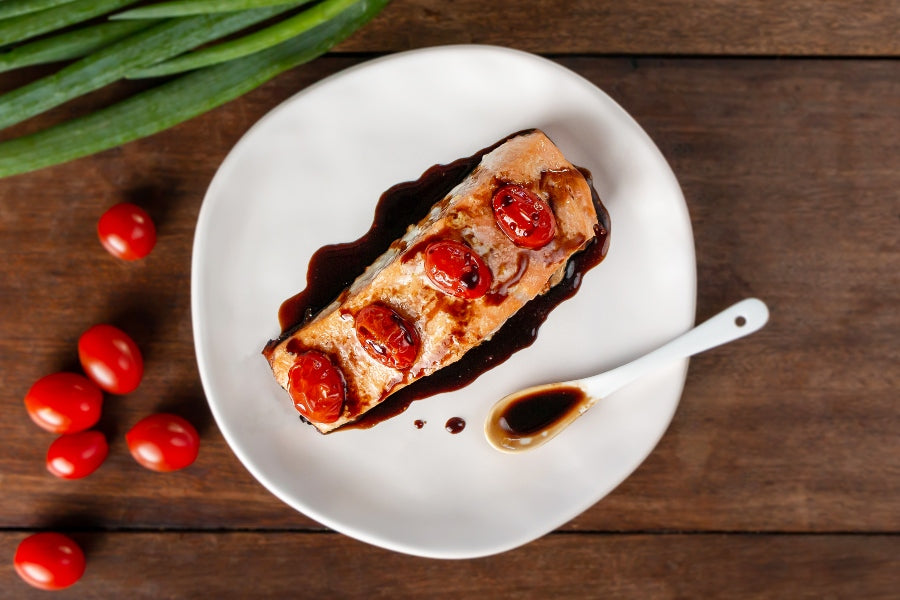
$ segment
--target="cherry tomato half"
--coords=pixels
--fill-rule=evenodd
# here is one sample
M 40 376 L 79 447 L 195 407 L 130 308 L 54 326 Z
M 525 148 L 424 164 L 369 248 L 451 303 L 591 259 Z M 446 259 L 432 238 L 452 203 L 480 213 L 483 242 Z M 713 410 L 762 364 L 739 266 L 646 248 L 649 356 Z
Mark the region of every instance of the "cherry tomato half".
M 126 433 L 126 441 L 133 458 L 140 464 L 148 469 L 161 472 L 169 472 L 184 468 L 194 463 L 199 451 L 199 434 L 190 422 L 179 416 L 166 413 L 158 413 L 143 418 Z
M 31 535 L 20 542 L 14 556 L 14 566 L 19 576 L 30 585 L 43 590 L 59 590 L 70 586 L 80 579 L 85 569 L 85 557 L 81 548 L 74 540 L 62 534 L 51 532 L 44 532 Z
M 79 479 L 91 474 L 103 463 L 108 454 L 108 445 L 104 435 L 100 432 L 91 430 L 60 436 L 49 447 L 46 459 L 46 465 L 49 472 L 58 477 L 65 479 Z
M 97 226 L 98 236 L 103 246 L 109 253 L 118 258 L 129 261 L 140 259 L 148 255 L 156 244 L 156 231 L 154 223 L 147 212 L 139 206 L 129 203 L 119 203 L 108 209 L 100 218 Z
M 45 430 L 55 433 L 72 433 L 85 430 L 94 425 L 100 418 L 103 399 L 102 391 L 91 381 L 80 374 L 64 372 L 60 372 L 45 376 L 34 383 L 27 393 L 24 400 L 27 412 L 33 421 Z
M 443 292 L 460 298 L 475 299 L 485 295 L 492 282 L 491 272 L 482 259 L 469 246 L 455 241 L 443 240 L 431 244 L 426 248 L 424 260 L 426 274 L 432 283 Z
M 314 350 L 299 354 L 289 372 L 289 391 L 298 412 L 310 421 L 321 423 L 332 423 L 340 417 L 345 397 L 345 384 L 340 371 L 325 354 Z
M 419 351 L 420 339 L 414 327 L 389 307 L 375 303 L 365 307 L 358 312 L 355 318 L 355 327 L 358 340 L 369 355 L 380 363 L 395 369 L 407 369 L 414 363 Z
M 494 195 L 492 201 L 492 208 L 497 225 L 516 246 L 532 249 L 541 248 L 553 239 L 556 229 L 555 218 L 549 204 L 532 191 L 519 185 L 510 184 L 499 189 Z
M 137 388 L 143 375 L 143 361 L 141 353 L 134 341 L 123 331 L 111 325 L 99 324 L 90 328 L 82 334 L 78 342 L 78 351 L 81 364 L 86 373 L 101 389 L 114 394 L 126 394 Z

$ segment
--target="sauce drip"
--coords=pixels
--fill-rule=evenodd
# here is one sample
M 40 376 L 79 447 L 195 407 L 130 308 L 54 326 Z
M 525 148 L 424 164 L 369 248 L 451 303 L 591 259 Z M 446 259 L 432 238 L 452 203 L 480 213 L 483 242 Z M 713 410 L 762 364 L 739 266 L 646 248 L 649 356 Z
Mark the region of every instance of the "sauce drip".
M 426 423 L 426 421 L 419 419 L 418 419 L 414 421 L 414 425 L 416 429 L 422 429 Z
M 429 168 L 418 180 L 398 184 L 384 192 L 378 202 L 371 229 L 354 242 L 322 246 L 310 259 L 307 272 L 307 288 L 283 303 L 279 311 L 282 334 L 267 347 L 273 347 L 308 321 L 340 295 L 377 258 L 413 224 L 424 218 L 435 204 L 443 198 L 481 162 L 481 157 L 523 131 L 501 140 L 469 157 Z M 529 346 L 535 341 L 539 328 L 553 309 L 576 293 L 586 272 L 602 262 L 609 248 L 610 217 L 593 186 L 589 170 L 578 168 L 589 183 L 599 222 L 595 226 L 596 238 L 568 261 L 562 281 L 547 292 L 530 301 L 511 317 L 491 339 L 470 350 L 458 361 L 395 392 L 356 421 L 341 427 L 366 429 L 404 412 L 413 401 L 467 386 L 483 373 L 504 362 L 514 353 Z M 405 249 L 408 256 L 418 249 Z
M 445 429 L 452 434 L 457 434 L 461 432 L 465 428 L 466 424 L 465 420 L 460 417 L 453 417 L 447 421 L 445 425 Z
M 525 436 L 537 433 L 549 427 L 577 408 L 586 397 L 584 392 L 580 388 L 572 386 L 562 386 L 535 392 L 518 398 L 510 404 L 498 418 L 497 423 L 500 429 L 507 433 L 517 436 Z

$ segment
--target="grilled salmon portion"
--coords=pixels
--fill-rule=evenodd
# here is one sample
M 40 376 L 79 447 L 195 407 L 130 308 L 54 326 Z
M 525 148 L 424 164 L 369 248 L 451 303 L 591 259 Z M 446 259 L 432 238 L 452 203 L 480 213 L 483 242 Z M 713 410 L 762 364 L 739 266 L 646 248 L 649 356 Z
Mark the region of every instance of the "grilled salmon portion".
M 279 384 L 290 394 L 300 414 L 324 434 L 353 421 L 403 387 L 460 359 L 466 352 L 492 336 L 522 306 L 560 281 L 569 258 L 587 245 L 596 235 L 598 220 L 589 183 L 542 131 L 533 130 L 510 138 L 483 156 L 479 164 L 418 223 L 413 225 L 331 304 L 288 336 L 270 342 L 263 351 Z

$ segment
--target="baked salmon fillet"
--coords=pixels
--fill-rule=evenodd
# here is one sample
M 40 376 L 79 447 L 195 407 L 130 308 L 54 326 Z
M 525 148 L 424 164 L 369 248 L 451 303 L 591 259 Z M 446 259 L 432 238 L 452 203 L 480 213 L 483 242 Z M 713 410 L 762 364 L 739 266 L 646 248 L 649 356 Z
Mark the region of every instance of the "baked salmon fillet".
M 598 220 L 589 183 L 542 131 L 533 130 L 511 137 L 487 153 L 468 175 L 359 276 L 336 300 L 287 336 L 269 342 L 263 351 L 277 381 L 290 395 L 301 416 L 325 434 L 355 420 L 396 391 L 460 359 L 470 349 L 488 339 L 526 303 L 560 281 L 569 258 L 584 248 L 597 234 Z

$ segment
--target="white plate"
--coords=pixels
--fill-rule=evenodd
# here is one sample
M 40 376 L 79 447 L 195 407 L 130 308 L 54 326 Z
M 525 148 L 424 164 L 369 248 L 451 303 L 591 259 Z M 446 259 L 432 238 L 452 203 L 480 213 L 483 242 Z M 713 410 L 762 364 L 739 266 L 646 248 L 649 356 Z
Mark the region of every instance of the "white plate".
M 192 311 L 199 370 L 212 412 L 229 445 L 253 475 L 284 502 L 327 526 L 369 543 L 409 554 L 447 558 L 475 557 L 511 549 L 557 528 L 608 494 L 646 458 L 668 426 L 682 392 L 687 360 L 636 383 L 599 404 L 556 440 L 531 453 L 510 456 L 492 450 L 483 437 L 482 423 L 493 401 L 522 386 L 588 375 L 636 356 L 690 328 L 694 319 L 696 280 L 692 232 L 684 200 L 674 175 L 651 140 L 623 109 L 588 81 L 550 61 L 518 51 L 486 46 L 449 46 L 397 54 L 351 68 L 302 91 L 263 117 L 231 151 L 211 183 L 198 218 L 192 269 Z M 282 301 L 305 287 L 305 270 L 311 254 L 322 245 L 354 240 L 369 228 L 377 198 L 392 184 L 417 178 L 429 166 L 467 156 L 516 130 L 541 127 L 574 163 L 592 170 L 597 188 L 611 214 L 612 230 L 609 258 L 586 276 L 580 293 L 557 308 L 546 321 L 536 343 L 460 391 L 417 401 L 404 413 L 369 430 L 348 430 L 324 436 L 300 422 L 288 396 L 275 384 L 260 349 L 279 332 L 276 315 Z M 444 430 L 446 420 L 462 416 L 469 425 L 456 436 Z M 416 418 L 428 422 L 421 430 L 413 426 Z

